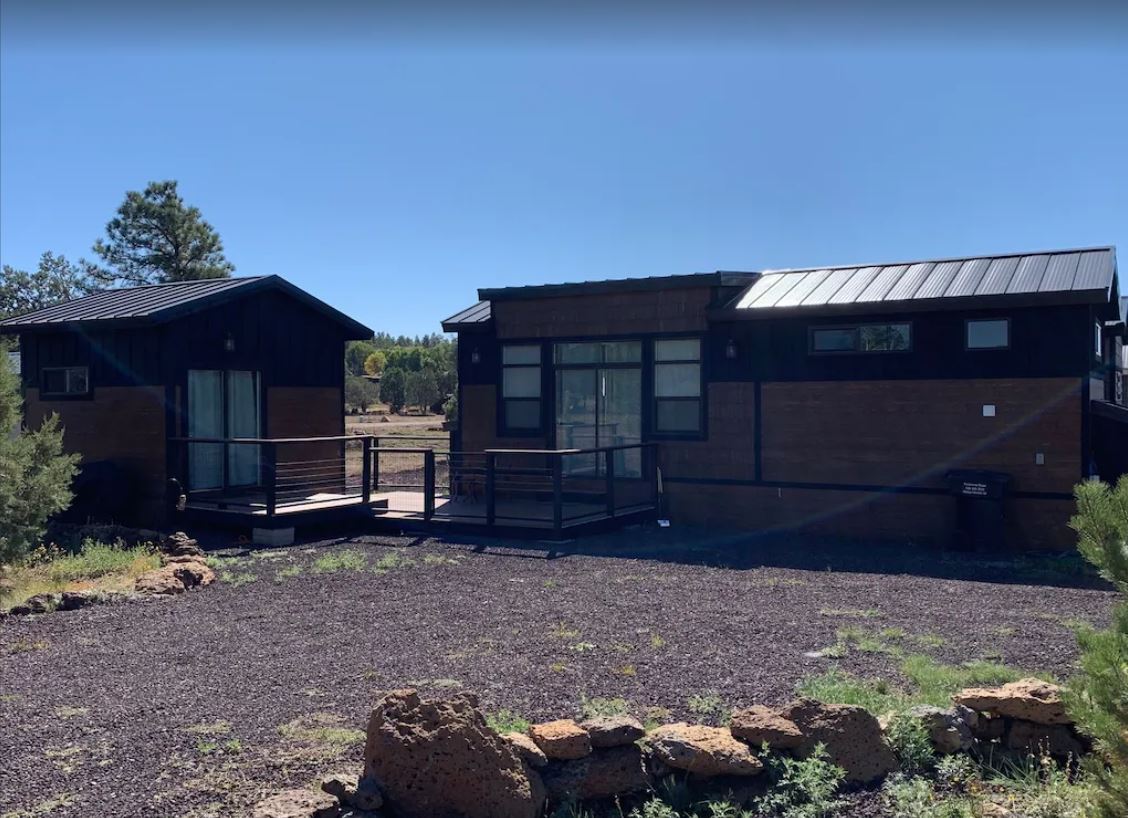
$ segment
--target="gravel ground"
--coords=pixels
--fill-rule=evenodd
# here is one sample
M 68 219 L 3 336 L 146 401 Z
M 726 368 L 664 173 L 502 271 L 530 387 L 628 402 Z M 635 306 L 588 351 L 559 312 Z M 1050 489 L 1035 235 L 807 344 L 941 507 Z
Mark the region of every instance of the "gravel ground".
M 303 786 L 320 773 L 360 762 L 363 721 L 381 691 L 411 685 L 439 693 L 459 688 L 478 692 L 487 711 L 505 708 L 533 720 L 579 713 L 583 697 L 624 697 L 638 713 L 659 706 L 675 717 L 697 718 L 688 701 L 696 696 L 733 706 L 786 701 L 798 680 L 836 664 L 854 673 L 898 680 L 895 658 L 856 651 L 837 661 L 804 655 L 832 644 L 840 627 L 903 628 L 908 637 L 938 635 L 923 652 L 951 663 L 986 657 L 1067 678 L 1077 657 L 1069 620 L 1105 623 L 1114 595 L 1099 588 L 1069 587 L 1067 563 L 1034 564 L 876 548 L 823 547 L 804 542 L 692 537 L 668 531 L 637 530 L 575 544 L 551 545 L 357 536 L 253 553 L 225 565 L 223 581 L 169 601 L 123 604 L 0 621 L 0 815 L 204 816 L 245 814 L 245 805 L 280 786 Z M 351 551 L 362 553 L 366 566 L 318 572 L 317 561 Z M 218 534 L 207 541 L 213 548 L 231 544 Z M 1022 584 L 1023 577 L 1037 576 L 1041 584 Z

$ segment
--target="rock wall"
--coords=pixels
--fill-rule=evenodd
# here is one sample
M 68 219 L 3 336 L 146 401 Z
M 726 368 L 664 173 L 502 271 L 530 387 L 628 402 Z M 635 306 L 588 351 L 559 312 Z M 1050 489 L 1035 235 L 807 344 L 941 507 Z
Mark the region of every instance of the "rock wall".
M 656 790 L 667 776 L 688 781 L 700 790 L 742 795 L 745 800 L 764 793 L 769 785 L 763 773 L 762 750 L 808 759 L 820 745 L 850 784 L 872 785 L 899 768 L 881 720 L 863 708 L 799 699 L 779 709 L 758 706 L 736 711 L 727 727 L 672 723 L 646 730 L 637 719 L 626 715 L 579 721 L 561 719 L 534 725 L 525 733 L 497 734 L 487 726 L 474 695 L 461 694 L 445 700 L 423 700 L 411 689 L 385 694 L 369 719 L 363 776 L 335 775 L 323 780 L 321 795 L 311 801 L 307 791 L 283 792 L 261 804 L 256 818 L 426 818 L 431 815 L 470 818 L 537 818 L 560 804 L 631 796 Z M 1057 687 L 1034 678 L 993 688 L 965 690 L 953 697 L 952 708 L 918 707 L 907 714 L 922 724 L 938 754 L 985 751 L 988 745 L 1063 758 L 1080 756 L 1091 748 L 1070 722 Z M 279 805 L 297 804 L 289 813 Z

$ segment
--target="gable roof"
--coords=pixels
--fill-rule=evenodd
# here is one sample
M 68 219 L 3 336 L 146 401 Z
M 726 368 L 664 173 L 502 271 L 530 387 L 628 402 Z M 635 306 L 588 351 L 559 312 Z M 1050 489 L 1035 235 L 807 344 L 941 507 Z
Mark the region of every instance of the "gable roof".
M 277 275 L 188 281 L 106 290 L 29 313 L 0 321 L 0 332 L 66 328 L 70 326 L 97 326 L 150 325 L 163 323 L 224 302 L 256 292 L 276 290 L 295 298 L 345 328 L 348 338 L 365 339 L 372 337 L 373 331 Z
M 1118 297 L 1115 252 L 1113 246 L 1019 254 L 1010 254 L 882 264 L 765 271 L 721 310 L 732 317 L 778 317 L 781 311 L 854 312 L 887 309 L 937 309 L 1043 303 L 1089 303 L 1106 304 Z

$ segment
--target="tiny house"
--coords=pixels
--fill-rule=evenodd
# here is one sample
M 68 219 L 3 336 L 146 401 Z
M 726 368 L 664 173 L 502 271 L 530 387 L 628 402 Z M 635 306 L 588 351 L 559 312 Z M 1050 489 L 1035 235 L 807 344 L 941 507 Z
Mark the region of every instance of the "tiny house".
M 758 272 L 727 272 L 478 290 L 479 302 L 442 323 L 459 337 L 459 421 L 455 448 L 464 453 L 512 450 L 572 452 L 641 445 L 656 451 L 663 512 L 673 523 L 757 530 L 806 530 L 860 538 L 909 540 L 983 547 L 1061 548 L 1071 546 L 1072 487 L 1094 474 L 1111 479 L 1128 470 L 1128 413 L 1122 388 L 1124 323 L 1114 247 Z M 565 475 L 599 477 L 602 466 L 586 455 L 572 455 Z M 640 474 L 639 463 L 619 458 L 618 478 Z
M 64 448 L 82 455 L 78 512 L 149 524 L 163 523 L 181 491 L 255 486 L 261 479 L 262 454 L 258 445 L 178 445 L 177 441 L 340 436 L 344 433 L 344 347 L 347 340 L 371 338 L 373 331 L 276 275 L 181 282 L 105 291 L 0 322 L 0 333 L 19 335 L 26 422 L 34 427 L 49 413 L 58 413 L 64 428 Z

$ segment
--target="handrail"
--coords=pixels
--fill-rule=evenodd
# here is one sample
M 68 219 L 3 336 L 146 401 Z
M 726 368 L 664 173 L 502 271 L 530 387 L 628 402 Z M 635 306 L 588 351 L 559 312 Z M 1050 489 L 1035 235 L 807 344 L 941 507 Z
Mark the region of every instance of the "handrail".
M 484 453 L 493 454 L 569 455 L 590 454 L 609 452 L 628 449 L 656 447 L 658 442 L 650 441 L 633 443 L 619 444 L 609 446 L 579 449 L 574 448 L 568 449 L 484 449 Z

